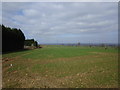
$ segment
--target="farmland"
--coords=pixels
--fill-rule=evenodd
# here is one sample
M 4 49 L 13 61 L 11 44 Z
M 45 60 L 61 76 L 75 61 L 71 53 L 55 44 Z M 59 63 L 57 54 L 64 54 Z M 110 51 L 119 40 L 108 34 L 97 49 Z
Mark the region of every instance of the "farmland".
M 117 48 L 109 47 L 106 49 L 103 47 L 94 47 L 80 46 L 78 47 L 72 46 L 52 45 L 46 45 L 41 48 L 32 50 L 28 50 L 16 52 L 8 53 L 2 55 L 3 61 L 2 65 L 3 69 L 3 88 L 117 88 L 118 86 L 118 50 Z

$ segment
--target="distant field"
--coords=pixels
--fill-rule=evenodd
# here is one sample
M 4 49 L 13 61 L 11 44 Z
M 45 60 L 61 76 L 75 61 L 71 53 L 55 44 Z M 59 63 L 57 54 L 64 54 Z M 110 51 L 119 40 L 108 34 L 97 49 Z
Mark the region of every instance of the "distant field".
M 78 47 L 72 46 L 49 45 L 47 46 L 43 46 L 43 48 L 18 52 L 9 53 L 7 54 L 3 54 L 3 88 L 117 88 L 118 86 L 118 49 L 110 47 L 108 47 L 105 51 L 105 48 L 101 47 L 81 47 L 83 46 Z

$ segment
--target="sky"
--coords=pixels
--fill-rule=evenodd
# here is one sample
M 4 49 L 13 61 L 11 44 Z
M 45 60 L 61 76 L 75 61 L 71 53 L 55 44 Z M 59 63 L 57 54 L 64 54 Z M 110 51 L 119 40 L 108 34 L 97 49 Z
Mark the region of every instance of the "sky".
M 23 32 L 25 35 L 26 39 L 31 39 L 33 38 L 39 42 L 39 44 L 52 43 L 79 43 L 77 42 L 84 43 L 118 43 L 118 3 L 116 2 L 2 2 L 2 22 L 0 22 L 1 23 L 12 28 L 20 28 Z

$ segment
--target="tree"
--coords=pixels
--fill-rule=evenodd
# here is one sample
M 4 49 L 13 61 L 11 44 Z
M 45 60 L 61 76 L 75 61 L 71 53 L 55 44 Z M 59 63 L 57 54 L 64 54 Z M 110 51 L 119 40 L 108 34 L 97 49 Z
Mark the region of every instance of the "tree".
M 23 49 L 24 47 L 24 43 L 25 37 L 23 33 L 20 29 L 15 28 L 5 27 L 3 24 L 2 26 L 2 52 L 11 51 L 20 50 L 18 49 Z
M 34 44 L 34 39 L 27 39 L 26 41 L 25 39 L 24 45 L 27 46 L 32 46 L 30 45 Z
M 79 41 L 78 46 L 80 46 L 80 42 Z
M 36 40 L 34 43 L 34 46 L 38 47 L 38 42 Z
M 38 47 L 38 42 L 33 39 L 27 39 L 26 41 L 25 39 L 24 45 L 27 46 L 33 46 Z

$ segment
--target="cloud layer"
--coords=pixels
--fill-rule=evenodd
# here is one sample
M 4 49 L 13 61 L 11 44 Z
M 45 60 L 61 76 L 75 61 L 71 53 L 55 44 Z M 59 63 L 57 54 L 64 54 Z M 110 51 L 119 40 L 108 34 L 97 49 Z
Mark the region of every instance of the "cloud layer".
M 75 43 L 79 42 L 84 43 L 117 43 L 118 39 L 118 4 L 114 2 L 115 3 L 101 2 L 103 3 L 97 2 L 82 2 L 78 3 L 68 2 L 53 2 L 55 3 L 50 2 L 46 3 L 42 2 L 35 2 L 37 3 L 29 2 L 18 2 L 10 2 L 8 3 L 6 2 L 2 3 L 2 23 L 8 26 L 13 27 L 20 28 L 25 34 L 26 38 L 34 38 L 40 43 L 58 43 L 56 42 L 63 43 Z
M 2 0 L 0 1 L 7 2 L 119 2 L 119 0 Z

